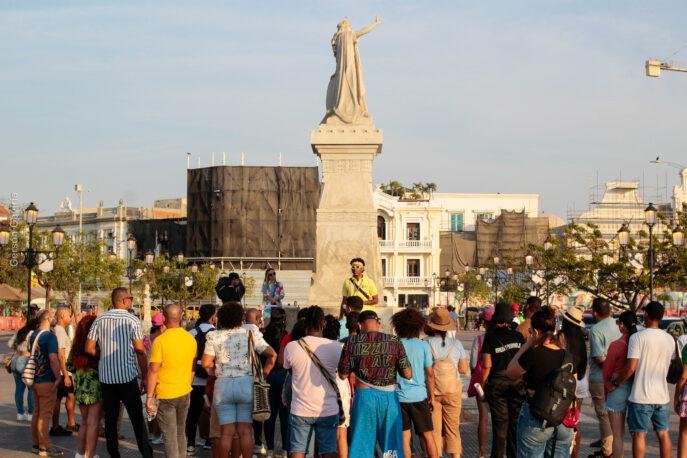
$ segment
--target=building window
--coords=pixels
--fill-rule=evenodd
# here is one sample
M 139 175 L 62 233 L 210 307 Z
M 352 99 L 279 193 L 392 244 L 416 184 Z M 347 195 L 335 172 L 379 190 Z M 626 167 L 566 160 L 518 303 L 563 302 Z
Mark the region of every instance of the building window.
M 386 235 L 386 221 L 384 217 L 378 214 L 377 219 L 377 231 L 378 239 L 381 240 L 387 240 Z
M 476 219 L 485 222 L 493 222 L 494 220 L 494 214 L 491 212 L 481 212 L 476 214 Z
M 382 260 L 381 258 L 381 266 L 382 276 L 387 276 L 387 260 L 383 258 Z
M 407 223 L 406 226 L 406 240 L 420 240 L 420 224 L 419 222 L 415 222 L 413 223 Z
M 420 260 L 418 259 L 408 259 L 407 262 L 407 276 L 410 277 L 419 277 L 420 275 Z
M 463 231 L 463 213 L 461 212 L 457 212 L 455 213 L 451 213 L 450 216 L 450 231 L 455 232 L 459 232 Z

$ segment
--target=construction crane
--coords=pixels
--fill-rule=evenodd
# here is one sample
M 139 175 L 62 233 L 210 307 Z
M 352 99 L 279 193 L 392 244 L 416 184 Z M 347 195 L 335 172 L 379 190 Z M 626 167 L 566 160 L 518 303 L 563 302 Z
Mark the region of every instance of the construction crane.
M 645 62 L 646 76 L 651 77 L 660 77 L 662 69 L 663 70 L 681 72 L 687 72 L 687 67 L 680 67 L 668 62 L 655 59 L 650 59 Z

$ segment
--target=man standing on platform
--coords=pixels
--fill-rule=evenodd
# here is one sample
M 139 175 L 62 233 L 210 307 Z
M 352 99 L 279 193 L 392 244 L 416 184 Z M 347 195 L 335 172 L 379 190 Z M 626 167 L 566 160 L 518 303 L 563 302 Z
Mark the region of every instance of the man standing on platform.
M 378 295 L 377 288 L 373 280 L 368 277 L 364 276 L 365 266 L 365 261 L 361 258 L 354 258 L 350 261 L 351 269 L 351 277 L 346 279 L 343 284 L 342 293 L 342 297 L 341 307 L 345 306 L 347 297 L 354 296 L 360 297 L 363 301 L 363 310 L 374 310 L 378 302 Z

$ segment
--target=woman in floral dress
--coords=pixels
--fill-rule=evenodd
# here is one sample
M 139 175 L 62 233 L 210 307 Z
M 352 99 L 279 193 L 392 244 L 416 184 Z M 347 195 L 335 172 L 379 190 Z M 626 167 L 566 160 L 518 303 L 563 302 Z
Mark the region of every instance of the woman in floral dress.
M 98 376 L 98 359 L 85 352 L 85 345 L 88 333 L 96 317 L 87 314 L 79 323 L 76 330 L 69 362 L 74 378 L 75 397 L 81 413 L 82 423 L 78 431 L 77 458 L 83 457 L 90 458 L 96 457 L 95 453 L 97 444 L 100 420 L 102 415 L 102 397 L 101 386 Z

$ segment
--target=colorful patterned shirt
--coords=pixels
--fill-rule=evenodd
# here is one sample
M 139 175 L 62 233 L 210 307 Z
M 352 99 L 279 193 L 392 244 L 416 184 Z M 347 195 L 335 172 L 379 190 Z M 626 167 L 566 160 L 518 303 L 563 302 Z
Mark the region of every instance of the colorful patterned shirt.
M 396 385 L 396 374 L 411 367 L 403 345 L 396 336 L 378 332 L 369 332 L 350 336 L 344 346 L 338 368 L 340 374 L 354 373 L 358 379 L 367 384 L 379 387 Z

